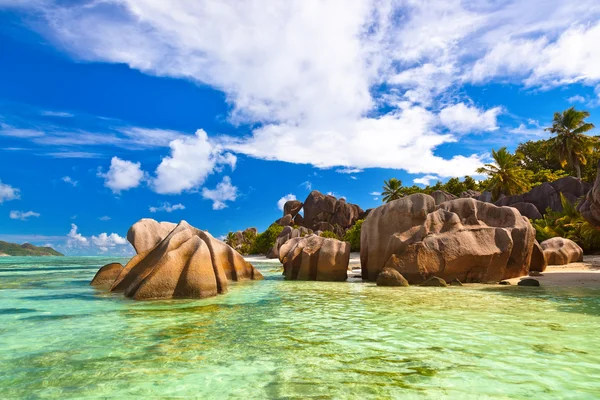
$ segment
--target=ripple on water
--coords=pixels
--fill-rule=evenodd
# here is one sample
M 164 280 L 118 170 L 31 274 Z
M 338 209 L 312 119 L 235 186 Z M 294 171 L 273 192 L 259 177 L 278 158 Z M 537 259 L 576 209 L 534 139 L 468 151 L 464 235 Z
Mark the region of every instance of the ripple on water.
M 533 291 L 516 288 L 498 290 L 490 287 L 432 288 L 380 288 L 368 283 L 285 282 L 274 265 L 259 266 L 267 280 L 232 285 L 228 295 L 202 300 L 136 302 L 113 293 L 98 290 L 87 285 L 99 266 L 113 260 L 68 258 L 63 265 L 60 259 L 26 260 L 2 266 L 0 273 L 0 378 L 2 398 L 13 399 L 37 396 L 44 398 L 162 397 L 181 398 L 400 398 L 593 398 L 600 390 L 600 356 L 597 350 L 597 329 L 600 318 L 600 297 L 598 291 L 545 289 Z

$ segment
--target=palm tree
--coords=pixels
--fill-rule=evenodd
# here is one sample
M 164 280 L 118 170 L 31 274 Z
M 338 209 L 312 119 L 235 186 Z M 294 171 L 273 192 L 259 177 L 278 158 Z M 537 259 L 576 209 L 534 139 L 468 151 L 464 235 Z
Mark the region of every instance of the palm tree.
M 485 166 L 477 169 L 477 173 L 482 174 L 488 174 L 489 183 L 486 189 L 492 192 L 492 196 L 494 200 L 498 199 L 502 194 L 506 196 L 523 193 L 529 189 L 528 176 L 528 171 L 522 168 L 520 164 L 521 158 L 520 154 L 512 154 L 504 147 L 496 151 L 492 149 L 492 155 L 495 162 L 492 164 L 485 164 Z
M 382 201 L 387 203 L 391 201 L 396 200 L 404 196 L 401 192 L 402 188 L 402 181 L 395 178 L 392 178 L 387 181 L 384 181 L 382 196 Z
M 237 246 L 236 239 L 234 232 L 229 232 L 224 240 L 226 244 L 227 244 L 230 246 L 235 248 L 236 244 Z
M 551 127 L 544 129 L 556 135 L 556 137 L 550 139 L 550 144 L 549 151 L 554 151 L 558 155 L 560 163 L 563 168 L 568 164 L 575 169 L 578 179 L 581 179 L 581 166 L 587 164 L 586 155 L 590 155 L 598 143 L 598 139 L 584 134 L 594 128 L 594 124 L 585 122 L 585 118 L 589 117 L 590 113 L 586 111 L 579 111 L 572 107 L 562 112 L 558 112 L 554 113 L 553 123 Z

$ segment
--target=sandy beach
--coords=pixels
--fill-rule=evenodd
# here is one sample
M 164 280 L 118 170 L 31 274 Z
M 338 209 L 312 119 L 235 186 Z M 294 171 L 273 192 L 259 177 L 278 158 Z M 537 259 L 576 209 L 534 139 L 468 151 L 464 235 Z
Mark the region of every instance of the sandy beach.
M 550 266 L 543 272 L 541 276 L 532 276 L 544 286 L 579 287 L 600 288 L 600 255 L 587 255 L 582 262 L 558 266 Z M 348 275 L 350 279 L 360 274 L 360 254 L 356 252 L 351 254 L 349 268 L 354 272 Z M 244 258 L 250 263 L 255 262 L 280 264 L 279 259 L 268 259 L 263 256 L 250 256 Z M 520 280 L 531 277 L 525 276 L 508 280 L 513 285 L 517 285 Z

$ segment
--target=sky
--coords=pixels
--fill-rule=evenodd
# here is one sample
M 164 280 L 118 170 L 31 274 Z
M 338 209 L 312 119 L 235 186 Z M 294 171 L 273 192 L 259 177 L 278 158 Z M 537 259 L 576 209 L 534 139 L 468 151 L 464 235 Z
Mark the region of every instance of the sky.
M 261 1 L 209 0 L 0 0 L 0 240 L 51 246 L 69 255 L 133 254 L 125 238 L 128 228 L 141 218 L 189 223 L 216 236 L 253 226 L 263 230 L 281 215 L 284 201 L 295 198 L 303 201 L 312 189 L 341 196 L 365 209 L 379 206 L 382 181 L 396 176 L 406 185 L 431 183 L 474 174 L 477 168 L 490 160 L 490 151 L 505 146 L 512 150 L 521 142 L 546 138 L 553 113 L 572 106 L 590 111 L 589 121 L 600 125 L 600 1 L 580 0 L 575 3 L 555 0 L 522 1 L 312 0 Z

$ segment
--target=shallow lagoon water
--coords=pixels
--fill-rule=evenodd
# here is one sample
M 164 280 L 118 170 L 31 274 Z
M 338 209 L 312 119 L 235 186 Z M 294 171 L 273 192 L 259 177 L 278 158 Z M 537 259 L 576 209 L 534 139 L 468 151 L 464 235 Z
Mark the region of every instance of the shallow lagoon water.
M 203 300 L 137 302 L 88 286 L 97 269 L 115 258 L 81 257 L 48 258 L 4 257 L 0 259 L 0 392 L 3 399 L 42 398 L 216 398 L 338 399 L 391 398 L 551 398 L 572 399 L 599 398 L 600 392 L 600 290 L 571 288 L 562 289 L 478 286 L 443 288 L 381 288 L 365 283 L 286 282 L 275 264 L 256 265 L 266 277 L 264 281 L 233 284 L 228 294 Z

